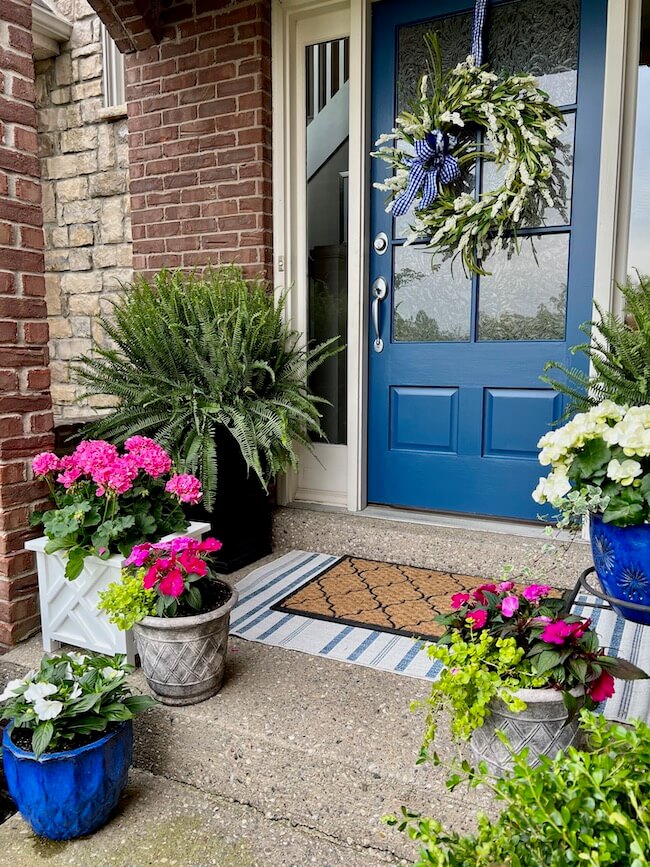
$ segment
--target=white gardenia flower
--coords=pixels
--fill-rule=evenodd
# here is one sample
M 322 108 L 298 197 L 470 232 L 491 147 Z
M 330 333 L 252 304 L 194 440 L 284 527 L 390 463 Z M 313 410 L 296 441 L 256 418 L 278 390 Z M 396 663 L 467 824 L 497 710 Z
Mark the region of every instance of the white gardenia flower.
M 16 696 L 21 687 L 25 686 L 26 681 L 23 679 L 16 679 L 10 681 L 7 683 L 3 692 L 0 696 L 0 703 Z
M 57 692 L 58 687 L 54 684 L 48 683 L 37 682 L 31 684 L 25 692 L 24 695 L 25 699 L 30 702 L 35 703 Z
M 40 721 L 42 721 L 56 718 L 62 711 L 64 706 L 61 701 L 54 701 L 43 698 L 34 701 L 34 711 Z
M 607 475 L 611 480 L 620 482 L 624 486 L 628 486 L 632 484 L 635 478 L 642 474 L 643 471 L 640 463 L 634 460 L 627 459 L 621 462 L 615 458 L 609 462 L 607 469 Z

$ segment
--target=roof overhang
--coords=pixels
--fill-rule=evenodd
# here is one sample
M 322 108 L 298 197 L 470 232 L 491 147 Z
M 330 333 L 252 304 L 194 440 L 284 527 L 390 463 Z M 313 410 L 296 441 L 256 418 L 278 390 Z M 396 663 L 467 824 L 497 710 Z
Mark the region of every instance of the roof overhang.
M 60 51 L 60 45 L 68 41 L 72 32 L 72 24 L 57 11 L 41 0 L 33 0 L 32 7 L 32 20 L 33 54 L 35 59 L 39 60 L 58 55 Z

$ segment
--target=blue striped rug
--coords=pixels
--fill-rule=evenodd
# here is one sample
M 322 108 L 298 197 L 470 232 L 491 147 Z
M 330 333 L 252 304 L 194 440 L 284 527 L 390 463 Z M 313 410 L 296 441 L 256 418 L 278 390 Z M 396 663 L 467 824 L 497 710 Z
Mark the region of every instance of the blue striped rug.
M 375 630 L 349 626 L 271 610 L 271 606 L 336 561 L 337 556 L 299 551 L 292 551 L 253 571 L 237 585 L 240 595 L 239 601 L 231 616 L 231 634 L 241 638 L 344 662 L 370 667 L 383 671 L 431 680 L 437 676 L 441 665 L 421 651 L 421 644 L 410 638 Z M 650 671 L 650 629 L 618 618 L 613 612 L 589 608 L 594 598 L 581 593 L 576 600 L 575 612 L 592 617 L 602 644 L 612 652 Z M 635 717 L 650 720 L 650 681 L 618 682 L 616 695 L 603 706 L 607 718 L 623 721 Z

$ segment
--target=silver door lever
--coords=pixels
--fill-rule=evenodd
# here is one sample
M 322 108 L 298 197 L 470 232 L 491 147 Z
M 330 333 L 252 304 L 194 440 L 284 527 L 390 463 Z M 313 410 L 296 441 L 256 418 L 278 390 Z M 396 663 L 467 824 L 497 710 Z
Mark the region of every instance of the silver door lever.
M 372 294 L 373 298 L 372 305 L 372 318 L 375 337 L 373 346 L 375 351 L 381 353 L 384 347 L 384 343 L 381 337 L 380 308 L 381 302 L 386 298 L 388 291 L 388 286 L 386 280 L 382 277 L 377 277 L 372 285 Z

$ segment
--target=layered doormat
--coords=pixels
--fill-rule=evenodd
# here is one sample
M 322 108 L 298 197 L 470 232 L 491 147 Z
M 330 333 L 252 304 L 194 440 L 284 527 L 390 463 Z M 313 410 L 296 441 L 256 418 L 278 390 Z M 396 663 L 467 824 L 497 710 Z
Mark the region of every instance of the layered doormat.
M 486 579 L 355 557 L 345 555 L 272 606 L 273 610 L 354 626 L 434 641 L 442 635 L 444 627 L 434 621 L 437 614 L 451 612 L 450 599 L 454 593 L 470 592 L 484 583 Z
M 412 597 L 411 602 L 421 601 L 429 586 L 425 575 L 444 576 L 436 586 L 442 588 L 444 580 L 449 583 L 444 591 L 429 594 L 442 611 L 450 594 L 474 587 L 486 580 L 354 558 L 340 558 L 325 554 L 293 551 L 253 571 L 237 585 L 240 595 L 238 604 L 231 616 L 231 634 L 242 638 L 335 660 L 371 667 L 378 670 L 433 680 L 439 674 L 440 664 L 421 651 L 424 643 L 396 630 L 424 632 L 421 608 L 399 600 L 390 602 L 389 588 L 418 588 L 422 596 Z M 608 651 L 650 671 L 650 629 L 624 620 L 612 612 L 592 607 L 598 600 L 582 592 L 577 598 L 574 609 L 577 614 L 591 617 L 602 644 Z M 339 605 L 337 616 L 345 617 L 345 623 L 322 614 L 325 599 L 337 597 L 334 588 L 354 574 L 365 586 L 372 583 L 375 595 L 381 587 L 385 598 L 386 623 L 372 623 L 366 626 L 357 625 L 358 610 L 351 616 L 350 608 Z M 637 717 L 650 721 L 650 681 L 618 681 L 616 695 L 604 705 L 606 718 L 623 721 Z M 298 604 L 309 605 L 314 614 L 296 613 Z M 429 623 L 429 633 L 437 635 L 437 625 Z M 359 609 L 364 612 L 377 610 L 367 604 Z M 469 582 L 461 587 L 453 582 Z

